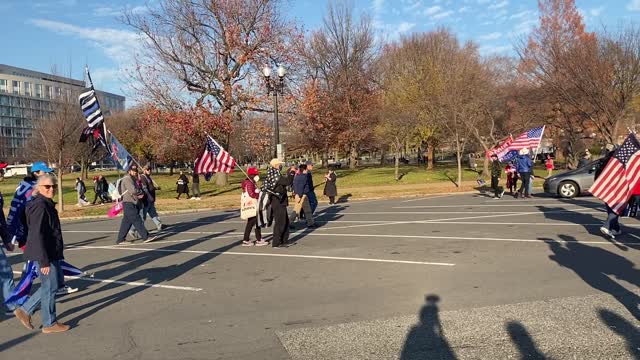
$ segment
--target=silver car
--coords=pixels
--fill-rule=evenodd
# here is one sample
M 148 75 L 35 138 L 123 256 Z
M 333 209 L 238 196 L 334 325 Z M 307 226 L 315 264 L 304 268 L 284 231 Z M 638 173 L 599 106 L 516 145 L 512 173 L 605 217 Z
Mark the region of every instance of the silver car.
M 543 186 L 546 193 L 557 195 L 564 198 L 572 198 L 581 194 L 587 193 L 589 189 L 594 183 L 595 172 L 598 164 L 598 160 L 591 162 L 580 168 L 554 175 L 546 179 Z

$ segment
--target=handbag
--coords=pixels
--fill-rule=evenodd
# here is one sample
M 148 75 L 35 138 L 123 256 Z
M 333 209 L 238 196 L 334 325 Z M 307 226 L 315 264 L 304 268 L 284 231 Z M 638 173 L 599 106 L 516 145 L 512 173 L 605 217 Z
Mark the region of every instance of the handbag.
M 249 196 L 248 192 L 243 192 L 241 196 L 241 219 L 246 220 L 253 217 L 256 217 L 257 213 L 257 200 Z

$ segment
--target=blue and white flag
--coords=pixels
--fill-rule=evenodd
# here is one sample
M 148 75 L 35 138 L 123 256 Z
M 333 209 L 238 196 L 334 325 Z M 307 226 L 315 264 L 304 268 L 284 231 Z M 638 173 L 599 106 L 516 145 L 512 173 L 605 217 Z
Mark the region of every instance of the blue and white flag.
M 101 125 L 104 119 L 95 91 L 93 87 L 88 91 L 80 94 L 79 99 L 80 105 L 85 118 L 88 124 L 88 127 L 93 129 Z
M 22 180 L 19 184 L 12 200 L 7 218 L 8 231 L 12 238 L 11 241 L 18 244 L 23 245 L 26 240 L 26 233 L 25 224 L 23 224 L 23 216 L 26 204 L 32 197 L 33 188 L 36 182 L 37 181 L 26 181 Z
M 7 304 L 13 303 L 19 305 L 23 305 L 26 301 L 31 291 L 31 288 L 35 279 L 38 277 L 36 266 L 33 261 L 28 261 L 25 266 L 26 270 L 23 274 L 22 278 L 8 298 L 6 299 L 4 303 Z
M 132 156 L 130 154 L 118 141 L 112 133 L 111 135 L 111 141 L 110 150 L 111 156 L 114 162 L 118 168 L 122 170 L 127 171 L 129 167 L 133 160 Z

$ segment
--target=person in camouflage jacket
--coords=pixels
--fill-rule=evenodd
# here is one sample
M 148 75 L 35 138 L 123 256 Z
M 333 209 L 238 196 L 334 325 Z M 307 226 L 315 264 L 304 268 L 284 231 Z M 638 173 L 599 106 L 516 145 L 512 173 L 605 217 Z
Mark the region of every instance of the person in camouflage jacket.
M 491 186 L 494 191 L 494 199 L 498 199 L 502 197 L 504 193 L 504 189 L 499 186 L 499 181 L 502 171 L 501 164 L 496 154 L 492 154 L 491 157 L 492 161 L 491 166 Z

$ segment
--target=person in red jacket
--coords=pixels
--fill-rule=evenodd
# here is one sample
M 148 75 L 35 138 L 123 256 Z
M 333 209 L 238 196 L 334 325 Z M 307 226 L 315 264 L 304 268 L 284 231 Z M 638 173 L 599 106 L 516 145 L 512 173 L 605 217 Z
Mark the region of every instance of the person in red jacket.
M 242 245 L 245 246 L 253 246 L 254 244 L 250 239 L 250 234 L 252 229 L 255 228 L 256 241 L 255 246 L 263 246 L 269 244 L 263 240 L 261 234 L 261 230 L 257 223 L 257 217 L 255 216 L 247 219 L 247 223 L 245 228 L 244 237 Z M 244 179 L 241 185 L 242 191 L 247 193 L 251 198 L 258 200 L 259 196 L 259 190 L 256 185 L 259 180 L 259 171 L 255 168 L 248 168 L 248 175 L 253 178 Z

